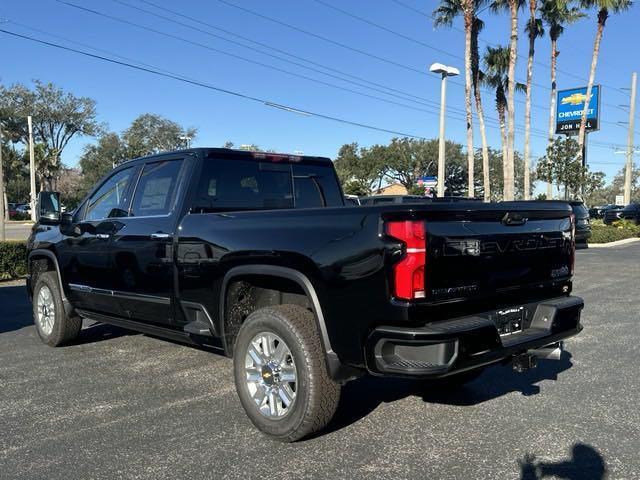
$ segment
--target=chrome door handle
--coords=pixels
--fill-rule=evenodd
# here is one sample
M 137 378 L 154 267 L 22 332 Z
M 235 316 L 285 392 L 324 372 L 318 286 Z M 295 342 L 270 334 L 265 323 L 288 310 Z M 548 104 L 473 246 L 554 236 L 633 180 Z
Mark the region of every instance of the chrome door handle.
M 110 235 L 108 234 L 96 234 L 96 237 L 99 239 L 109 239 L 110 237 Z
M 153 239 L 167 239 L 171 237 L 171 235 L 167 233 L 163 233 L 159 232 L 158 233 L 154 233 L 150 234 L 150 238 Z

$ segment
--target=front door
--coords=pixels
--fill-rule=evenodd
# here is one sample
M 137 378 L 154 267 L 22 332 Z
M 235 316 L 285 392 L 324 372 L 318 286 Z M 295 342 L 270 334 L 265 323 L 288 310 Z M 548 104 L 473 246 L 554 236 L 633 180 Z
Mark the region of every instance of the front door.
M 150 323 L 163 324 L 171 324 L 173 320 L 174 265 L 173 258 L 173 235 L 175 231 L 178 214 L 176 207 L 183 181 L 185 163 L 182 158 L 151 161 L 145 164 L 137 184 L 128 217 L 119 219 L 122 226 L 115 231 L 111 238 L 110 250 L 114 267 L 114 295 L 118 300 L 121 309 L 120 316 Z
M 78 210 L 75 215 L 73 229 L 68 232 L 61 231 L 65 236 L 59 247 L 59 254 L 64 271 L 64 276 L 69 284 L 71 301 L 77 308 L 109 315 L 117 315 L 120 307 L 111 294 L 114 282 L 114 272 L 110 252 L 111 237 L 120 225 L 118 220 L 126 215 L 129 207 L 132 192 L 139 168 L 132 165 L 132 167 L 120 169 L 107 178 L 102 184 Z

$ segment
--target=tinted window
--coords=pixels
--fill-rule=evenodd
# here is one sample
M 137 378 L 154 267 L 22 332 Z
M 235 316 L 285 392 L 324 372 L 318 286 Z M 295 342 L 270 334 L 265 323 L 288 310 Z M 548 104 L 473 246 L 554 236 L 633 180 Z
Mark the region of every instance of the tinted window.
M 230 159 L 204 160 L 197 196 L 192 210 L 202 212 L 267 209 L 293 208 L 294 204 L 290 164 L 286 164 Z
M 169 214 L 173 207 L 177 190 L 180 169 L 182 165 L 182 160 L 169 160 L 171 161 L 158 162 L 146 164 L 140 177 L 135 193 L 132 208 L 132 216 L 150 216 L 165 215 Z
M 128 168 L 118 172 L 109 178 L 91 197 L 88 201 L 85 219 L 91 221 L 115 217 L 122 217 L 127 215 L 129 200 L 126 196 L 133 176 L 134 168 Z
M 343 202 L 337 179 L 331 166 L 313 165 L 292 165 L 288 163 L 266 162 L 236 159 L 209 159 L 204 162 L 196 199 L 192 208 L 192 212 L 204 212 L 293 208 L 306 208 L 328 206 L 342 206 Z
M 294 165 L 293 169 L 295 193 L 295 204 L 296 208 L 308 208 L 328 206 L 328 207 L 343 206 L 344 201 L 338 185 L 338 181 L 333 169 L 329 166 L 315 165 Z

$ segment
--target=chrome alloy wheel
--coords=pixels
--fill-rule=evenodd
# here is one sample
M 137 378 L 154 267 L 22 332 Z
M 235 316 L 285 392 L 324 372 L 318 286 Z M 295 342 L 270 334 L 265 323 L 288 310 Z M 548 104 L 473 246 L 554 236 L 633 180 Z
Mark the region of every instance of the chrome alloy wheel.
M 47 285 L 43 285 L 39 291 L 37 299 L 37 319 L 40 330 L 45 335 L 49 336 L 53 330 L 55 319 L 55 304 L 52 292 Z
M 292 353 L 284 341 L 278 335 L 268 332 L 263 332 L 256 335 L 249 344 L 245 359 L 245 367 L 247 387 L 251 398 L 262 415 L 271 418 L 280 418 L 285 416 L 291 409 L 296 397 L 297 381 L 297 375 L 296 368 Z

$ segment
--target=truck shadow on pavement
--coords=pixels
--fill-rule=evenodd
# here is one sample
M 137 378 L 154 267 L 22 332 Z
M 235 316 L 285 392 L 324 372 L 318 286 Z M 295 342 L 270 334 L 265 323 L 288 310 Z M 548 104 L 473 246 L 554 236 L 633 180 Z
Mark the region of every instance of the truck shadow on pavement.
M 470 406 L 485 402 L 513 392 L 519 392 L 525 396 L 536 395 L 541 391 L 538 383 L 548 380 L 557 380 L 559 374 L 572 367 L 571 354 L 565 350 L 559 360 L 539 360 L 537 368 L 521 373 L 514 372 L 511 365 L 498 365 L 489 367 L 475 380 L 462 386 L 450 387 L 424 381 L 389 378 L 379 378 L 366 376 L 348 383 L 343 388 L 339 406 L 334 418 L 324 431 L 324 434 L 341 429 L 360 420 L 372 412 L 382 403 L 390 403 L 411 396 L 421 397 L 424 402 L 460 406 Z
M 18 285 L 16 286 L 5 286 L 0 289 L 0 334 L 21 329 L 28 326 L 33 325 L 31 305 L 24 285 Z
M 546 478 L 554 478 L 572 480 L 601 480 L 605 478 L 607 470 L 605 461 L 601 454 L 592 447 L 582 443 L 576 443 L 573 447 L 570 459 L 553 462 L 546 462 L 538 460 L 535 455 L 527 454 L 524 458 L 519 461 L 521 473 L 520 480 L 538 480 Z

